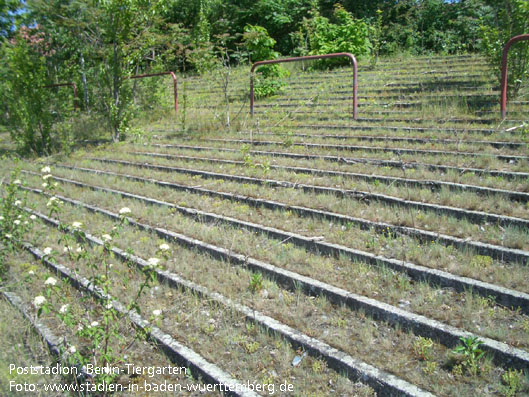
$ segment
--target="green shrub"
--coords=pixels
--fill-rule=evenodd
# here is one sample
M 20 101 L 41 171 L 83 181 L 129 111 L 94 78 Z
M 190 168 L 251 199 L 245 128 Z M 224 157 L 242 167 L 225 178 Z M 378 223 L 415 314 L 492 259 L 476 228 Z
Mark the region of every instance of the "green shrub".
M 351 53 L 357 57 L 366 56 L 370 54 L 372 47 L 369 37 L 374 32 L 374 28 L 365 21 L 353 18 L 352 14 L 345 10 L 340 4 L 335 6 L 332 20 L 320 15 L 317 11 L 313 11 L 311 19 L 304 19 L 302 24 L 301 33 L 292 37 L 300 41 L 298 48 L 302 48 L 306 44 L 304 52 L 309 55 L 321 55 L 331 53 L 346 52 Z M 349 61 L 345 59 L 334 59 L 316 62 L 316 67 L 322 67 L 332 65 L 348 63 Z
M 273 48 L 277 42 L 270 37 L 266 29 L 260 26 L 250 25 L 246 25 L 244 29 L 243 42 L 252 62 L 275 59 L 280 55 Z M 276 94 L 282 90 L 284 83 L 281 79 L 289 75 L 289 71 L 277 64 L 259 67 L 254 86 L 255 98 L 265 97 Z

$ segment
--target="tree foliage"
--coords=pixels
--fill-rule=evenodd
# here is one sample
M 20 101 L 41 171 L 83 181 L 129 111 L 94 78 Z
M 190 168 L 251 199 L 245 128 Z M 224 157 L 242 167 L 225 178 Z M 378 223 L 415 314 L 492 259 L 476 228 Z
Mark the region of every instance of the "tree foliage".
M 11 128 L 11 136 L 21 150 L 25 152 L 42 153 L 48 153 L 51 147 L 51 129 L 53 121 L 53 115 L 46 97 L 47 93 L 45 86 L 50 83 L 48 76 L 45 57 L 51 50 L 43 32 L 36 28 L 32 29 L 26 28 L 20 29 L 18 33 L 10 42 L 5 49 L 7 64 L 6 78 L 7 83 L 5 88 L 4 97 L 9 105 L 8 110 L 8 122 Z
M 303 22 L 301 32 L 297 35 L 298 43 L 298 48 L 300 48 L 302 53 L 310 55 L 319 55 L 331 53 L 346 52 L 351 53 L 358 57 L 369 55 L 372 47 L 368 36 L 374 31 L 366 21 L 356 19 L 339 4 L 335 8 L 331 19 L 325 17 L 314 11 L 311 18 L 306 18 Z

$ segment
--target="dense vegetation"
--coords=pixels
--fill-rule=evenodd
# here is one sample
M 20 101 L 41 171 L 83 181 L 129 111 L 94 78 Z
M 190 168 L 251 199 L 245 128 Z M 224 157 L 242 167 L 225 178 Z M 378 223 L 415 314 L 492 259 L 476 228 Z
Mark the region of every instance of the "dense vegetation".
M 503 43 L 511 36 L 529 31 L 529 0 L 461 0 L 457 1 L 431 0 L 372 1 L 344 0 L 340 2 L 328 0 L 226 0 L 171 0 L 157 1 L 135 0 L 54 1 L 31 0 L 26 2 L 0 1 L 0 92 L 3 97 L 1 123 L 9 125 L 20 148 L 27 152 L 48 153 L 54 145 L 50 133 L 52 126 L 60 126 L 59 115 L 70 109 L 59 109 L 57 105 L 72 107 L 71 101 L 49 101 L 50 90 L 42 88 L 56 82 L 73 81 L 80 87 L 81 107 L 105 118 L 116 141 L 126 131 L 131 115 L 129 105 L 133 89 L 123 81 L 128 75 L 149 71 L 176 70 L 203 73 L 257 60 L 284 55 L 316 54 L 346 51 L 375 62 L 379 55 L 399 53 L 422 54 L 434 53 L 447 54 L 482 51 L 497 65 Z M 512 58 L 514 92 L 528 68 L 527 45 L 517 45 Z M 262 69 L 264 76 L 258 95 L 267 95 L 278 91 L 274 79 L 285 74 L 280 68 Z M 63 147 L 70 139 L 64 128 L 57 139 Z M 55 89 L 55 96 L 68 95 L 68 91 Z

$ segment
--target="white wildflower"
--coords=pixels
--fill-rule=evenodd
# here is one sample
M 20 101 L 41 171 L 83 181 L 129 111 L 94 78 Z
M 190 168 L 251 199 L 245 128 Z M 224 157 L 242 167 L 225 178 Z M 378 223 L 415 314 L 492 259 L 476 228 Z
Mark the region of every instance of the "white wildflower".
M 156 258 L 152 257 L 154 258 L 149 258 L 148 260 L 148 264 L 153 267 L 156 267 L 159 263 L 160 260 L 157 258 Z
M 50 198 L 46 205 L 47 205 L 47 207 L 51 206 L 54 202 L 58 201 L 58 198 L 54 196 Z
M 13 223 L 16 225 L 20 225 L 21 221 L 17 219 L 18 220 L 14 220 Z
M 17 179 L 13 181 L 13 184 L 20 185 L 21 183 L 20 179 Z
M 48 187 L 48 183 L 44 182 L 43 184 L 42 182 L 42 187 L 44 188 Z
M 45 255 L 50 255 L 52 251 L 52 248 L 50 247 L 46 247 L 43 251 Z
M 59 186 L 58 185 L 58 182 L 54 182 L 53 185 L 55 187 Z
M 43 296 L 36 296 L 34 299 L 33 304 L 36 308 L 40 308 L 46 301 L 46 298 Z
M 42 168 L 41 171 L 41 172 L 45 174 L 49 174 L 51 172 L 51 168 L 48 166 L 46 166 Z
M 159 248 L 160 250 L 164 251 L 168 251 L 170 248 L 171 247 L 167 244 L 164 243 L 160 245 Z
M 119 212 L 121 215 L 130 214 L 132 212 L 129 207 L 124 207 L 122 208 L 121 208 Z
M 20 206 L 22 204 L 21 200 L 15 200 L 14 205 L 16 206 Z
M 24 225 L 28 225 L 30 223 L 28 221 L 24 221 Z
M 85 327 L 81 324 L 80 323 L 78 327 L 77 328 L 78 333 L 79 332 L 83 330 L 84 328 Z
M 108 303 L 106 306 L 106 309 L 112 309 L 113 306 L 112 303 Z
M 90 325 L 90 327 L 95 327 L 99 326 L 99 322 L 97 321 L 93 321 Z
M 71 346 L 68 350 L 71 354 L 75 353 L 77 351 L 75 346 Z
M 36 215 L 31 215 L 30 218 L 32 220 L 36 220 L 37 219 Z
M 52 177 L 52 174 L 45 174 L 47 175 L 43 175 L 42 178 L 42 179 L 46 180 Z
M 64 306 L 63 304 L 59 310 L 60 313 L 65 313 L 67 312 L 69 308 L 69 304 L 64 304 Z
M 105 241 L 111 241 L 112 239 L 112 237 L 108 234 L 103 234 L 102 237 Z
M 28 271 L 28 275 L 34 275 L 34 271 L 33 270 L 29 270 L 31 271 Z
M 54 277 L 50 277 L 45 281 L 45 285 L 49 285 L 54 286 L 56 285 L 57 281 Z
M 76 251 L 77 253 L 81 253 L 83 250 L 83 248 L 79 246 L 80 247 L 77 247 Z
M 0 216 L 0 220 L 2 221 L 6 219 L 2 216 Z
M 5 234 L 5 236 L 7 239 L 11 239 L 12 237 L 12 235 L 10 234 Z
M 153 310 L 152 314 L 156 317 L 160 316 L 162 313 L 162 311 L 157 309 L 158 310 Z
M 72 251 L 72 247 L 70 246 L 66 246 L 63 248 L 63 252 L 70 252 Z
M 72 225 L 72 227 L 77 229 L 82 227 L 82 223 L 80 222 L 73 222 Z

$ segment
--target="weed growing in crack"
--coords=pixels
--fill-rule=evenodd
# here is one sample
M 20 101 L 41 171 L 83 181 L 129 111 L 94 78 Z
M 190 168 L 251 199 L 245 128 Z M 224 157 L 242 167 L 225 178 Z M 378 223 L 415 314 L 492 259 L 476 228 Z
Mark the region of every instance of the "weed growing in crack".
M 502 374 L 502 384 L 499 389 L 499 393 L 503 396 L 508 397 L 512 397 L 518 394 L 524 387 L 523 383 L 523 372 L 513 369 L 509 369 Z
M 282 142 L 282 145 L 286 148 L 290 148 L 293 144 L 294 143 L 293 138 L 293 132 L 291 131 L 289 131 L 286 135 Z
M 416 340 L 413 345 L 413 350 L 414 354 L 419 360 L 424 361 L 428 361 L 432 360 L 433 354 L 433 348 L 434 344 L 432 339 L 420 336 Z
M 491 257 L 490 256 L 480 255 L 476 255 L 472 258 L 471 263 L 471 265 L 476 268 L 482 269 L 486 269 L 490 267 L 492 265 L 493 261 Z
M 461 337 L 460 340 L 461 344 L 454 349 L 452 353 L 460 357 L 461 360 L 459 366 L 458 371 L 465 370 L 472 375 L 476 375 L 482 371 L 481 361 L 485 353 L 480 347 L 483 343 L 477 336 L 470 336 L 468 337 Z
M 249 289 L 252 293 L 256 293 L 262 290 L 263 288 L 263 279 L 261 274 L 259 273 L 253 273 L 251 277 L 249 285 Z

